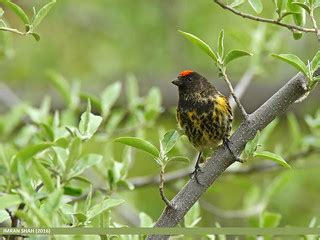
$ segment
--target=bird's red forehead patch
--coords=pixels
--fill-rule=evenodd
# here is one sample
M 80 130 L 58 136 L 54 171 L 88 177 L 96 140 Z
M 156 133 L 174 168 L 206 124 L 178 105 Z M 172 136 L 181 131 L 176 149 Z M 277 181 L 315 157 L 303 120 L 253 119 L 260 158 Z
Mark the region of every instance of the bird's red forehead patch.
M 181 72 L 180 71 L 179 76 L 180 76 L 184 77 L 189 75 L 194 71 L 190 70 L 185 70 Z

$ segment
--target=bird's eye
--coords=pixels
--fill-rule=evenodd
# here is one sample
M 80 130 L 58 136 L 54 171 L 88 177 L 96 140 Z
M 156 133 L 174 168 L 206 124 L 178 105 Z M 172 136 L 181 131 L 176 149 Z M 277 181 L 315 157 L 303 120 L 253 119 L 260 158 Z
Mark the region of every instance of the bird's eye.
M 188 77 L 188 81 L 191 82 L 192 80 L 192 78 L 190 77 Z

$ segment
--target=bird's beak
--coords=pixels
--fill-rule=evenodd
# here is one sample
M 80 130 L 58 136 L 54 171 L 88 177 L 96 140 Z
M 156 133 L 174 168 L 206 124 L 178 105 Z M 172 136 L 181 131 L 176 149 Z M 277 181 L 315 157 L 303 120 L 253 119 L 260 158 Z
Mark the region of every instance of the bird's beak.
M 180 86 L 181 84 L 180 80 L 177 78 L 173 80 L 172 83 L 173 84 L 177 86 Z

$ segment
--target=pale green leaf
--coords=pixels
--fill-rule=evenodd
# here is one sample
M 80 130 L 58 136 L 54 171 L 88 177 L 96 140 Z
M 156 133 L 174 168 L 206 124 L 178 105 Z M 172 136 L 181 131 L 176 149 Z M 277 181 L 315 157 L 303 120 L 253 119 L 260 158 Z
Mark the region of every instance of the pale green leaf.
M 41 143 L 33 145 L 30 145 L 23 149 L 18 152 L 15 156 L 19 161 L 25 161 L 37 154 L 48 148 L 55 145 L 53 144 L 55 143 L 47 142 L 45 143 Z
M 102 160 L 102 155 L 96 154 L 88 154 L 86 155 L 77 161 L 77 163 L 73 168 L 70 173 L 71 176 L 74 177 L 81 174 L 84 171 L 89 168 L 100 163 Z
M 32 27 L 35 28 L 41 23 L 44 18 L 48 13 L 53 6 L 56 2 L 56 0 L 54 0 L 48 3 L 40 9 L 38 13 L 34 16 L 34 19 L 32 23 Z
M 249 0 L 249 3 L 253 9 L 257 14 L 260 14 L 261 13 L 263 9 L 263 5 L 261 1 L 262 0 Z
M 41 178 L 44 185 L 49 192 L 53 192 L 55 188 L 53 178 L 51 176 L 49 171 L 41 164 L 39 160 L 34 160 L 33 163 L 36 169 L 36 170 Z
M 317 51 L 316 55 L 314 57 L 311 62 L 311 68 L 312 72 L 315 72 L 320 66 L 320 51 Z
M 180 33 L 186 38 L 201 49 L 203 51 L 210 57 L 211 57 L 215 64 L 217 64 L 217 57 L 213 50 L 211 49 L 209 45 L 196 36 L 192 34 L 185 32 L 179 30 Z
M 295 0 L 288 0 L 287 2 L 287 6 L 288 10 L 292 12 L 296 12 L 297 13 L 293 15 L 293 18 L 295 22 L 298 26 L 304 26 L 306 21 L 305 10 L 299 6 L 295 4 Z
M 291 5 L 295 5 L 299 7 L 304 9 L 305 10 L 310 14 L 310 10 L 311 11 L 309 6 L 306 4 L 298 2 L 294 2 L 292 3 L 291 4 Z
M 80 118 L 79 128 L 80 134 L 81 134 L 83 139 L 90 139 L 93 135 L 98 129 L 103 119 L 101 116 L 98 116 L 91 113 L 91 107 L 90 100 L 88 100 L 88 104 L 86 112 L 83 113 Z
M 122 203 L 124 202 L 124 200 L 118 199 L 113 199 L 109 198 L 102 201 L 97 204 L 89 209 L 87 213 L 87 219 L 89 220 L 103 212 L 117 206 Z
M 283 61 L 288 63 L 292 66 L 296 68 L 297 70 L 302 72 L 303 73 L 307 76 L 308 76 L 308 71 L 307 67 L 304 63 L 298 56 L 291 54 L 272 54 L 272 56 L 277 58 Z
M 252 54 L 245 51 L 239 50 L 232 50 L 228 52 L 224 60 L 224 64 L 226 65 L 232 61 L 238 58 L 245 56 L 252 56 Z
M 218 49 L 218 54 L 221 59 L 223 58 L 224 52 L 224 30 L 221 30 L 219 34 L 217 49 Z
M 187 213 L 184 218 L 184 223 L 185 227 L 192 227 L 196 226 L 201 219 L 200 214 L 200 206 L 198 202 L 196 202 Z
M 57 189 L 50 194 L 48 196 L 46 200 L 42 206 L 42 211 L 51 219 L 52 217 L 59 208 L 62 200 L 63 193 L 63 189 L 62 188 L 58 188 L 60 189 Z
M 122 86 L 120 82 L 116 82 L 105 88 L 101 95 L 101 100 L 102 112 L 103 118 L 106 118 L 108 115 L 110 111 L 110 110 L 118 98 L 120 94 L 121 90 L 121 86 Z
M 66 171 L 68 171 L 74 166 L 76 161 L 77 161 L 81 154 L 82 150 L 82 143 L 80 138 L 76 137 L 72 140 L 72 141 L 69 148 L 69 152 L 68 157 L 65 163 L 66 169 Z
M 152 218 L 148 216 L 148 215 L 143 212 L 142 211 L 139 215 L 140 223 L 140 227 L 145 228 L 146 228 L 149 227 L 147 228 L 153 227 L 153 223 L 154 225 Z
M 253 156 L 259 158 L 268 159 L 273 161 L 281 165 L 290 169 L 291 169 L 291 166 L 280 156 L 274 153 L 273 153 L 266 151 L 261 151 L 257 152 L 254 152 Z
M 282 217 L 280 214 L 268 212 L 265 212 L 260 216 L 259 221 L 259 227 L 264 228 L 273 228 L 277 227 L 280 223 L 280 221 Z
M 70 106 L 70 105 L 72 101 L 71 93 L 71 89 L 69 84 L 65 78 L 60 74 L 52 70 L 47 70 L 46 73 L 49 79 L 62 97 L 63 97 L 64 101 Z
M 144 151 L 150 154 L 155 157 L 158 157 L 159 155 L 159 150 L 151 143 L 143 139 L 135 137 L 121 137 L 116 139 L 113 141 L 117 142 L 131 146 Z
M 1 1 L 4 5 L 14 12 L 16 16 L 17 16 L 22 20 L 25 25 L 26 23 L 26 25 L 30 23 L 29 19 L 27 15 L 21 7 L 14 3 L 8 0 L 4 0 L 6 1 Z
M 0 198 L 0 209 L 5 209 L 9 207 L 15 206 L 21 203 L 21 199 L 19 195 L 15 194 L 4 194 L 6 195 L 1 195 Z
M 257 150 L 257 146 L 259 141 L 260 135 L 260 131 L 258 131 L 253 139 L 247 142 L 247 143 L 244 150 L 245 157 L 248 158 L 252 157 L 254 152 Z
M 244 3 L 246 1 L 244 0 L 236 0 L 234 1 L 230 4 L 227 6 L 234 8 L 238 7 Z
M 186 157 L 182 156 L 174 156 L 169 159 L 170 162 L 173 161 L 179 162 L 188 163 L 190 162 L 190 159 Z
M 2 17 L 4 13 L 3 9 L 0 7 L 0 17 Z
M 10 217 L 7 211 L 3 209 L 0 209 L 0 224 L 5 221 L 9 219 L 10 219 Z
M 164 134 L 163 139 L 161 141 L 162 150 L 164 154 L 166 154 L 171 151 L 171 150 L 174 146 L 179 138 L 179 133 L 175 130 L 171 130 Z

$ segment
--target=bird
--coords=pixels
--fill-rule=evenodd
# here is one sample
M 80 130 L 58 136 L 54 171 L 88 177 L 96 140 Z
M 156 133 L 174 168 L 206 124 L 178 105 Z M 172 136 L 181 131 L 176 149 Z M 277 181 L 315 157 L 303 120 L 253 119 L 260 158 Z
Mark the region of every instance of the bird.
M 178 104 L 176 114 L 176 116 L 179 128 L 184 131 L 185 134 L 191 143 L 199 152 L 194 170 L 191 174 L 192 178 L 194 175 L 196 180 L 199 184 L 198 173 L 201 169 L 200 165 L 202 154 L 206 149 L 214 149 L 222 143 L 229 149 L 233 156 L 235 156 L 232 152 L 229 145 L 230 143 L 229 139 L 231 131 L 233 118 L 233 114 L 227 97 L 226 97 L 216 89 L 214 85 L 209 82 L 205 77 L 192 70 L 183 70 L 172 83 L 178 87 Z M 234 158 L 238 161 L 238 156 Z

